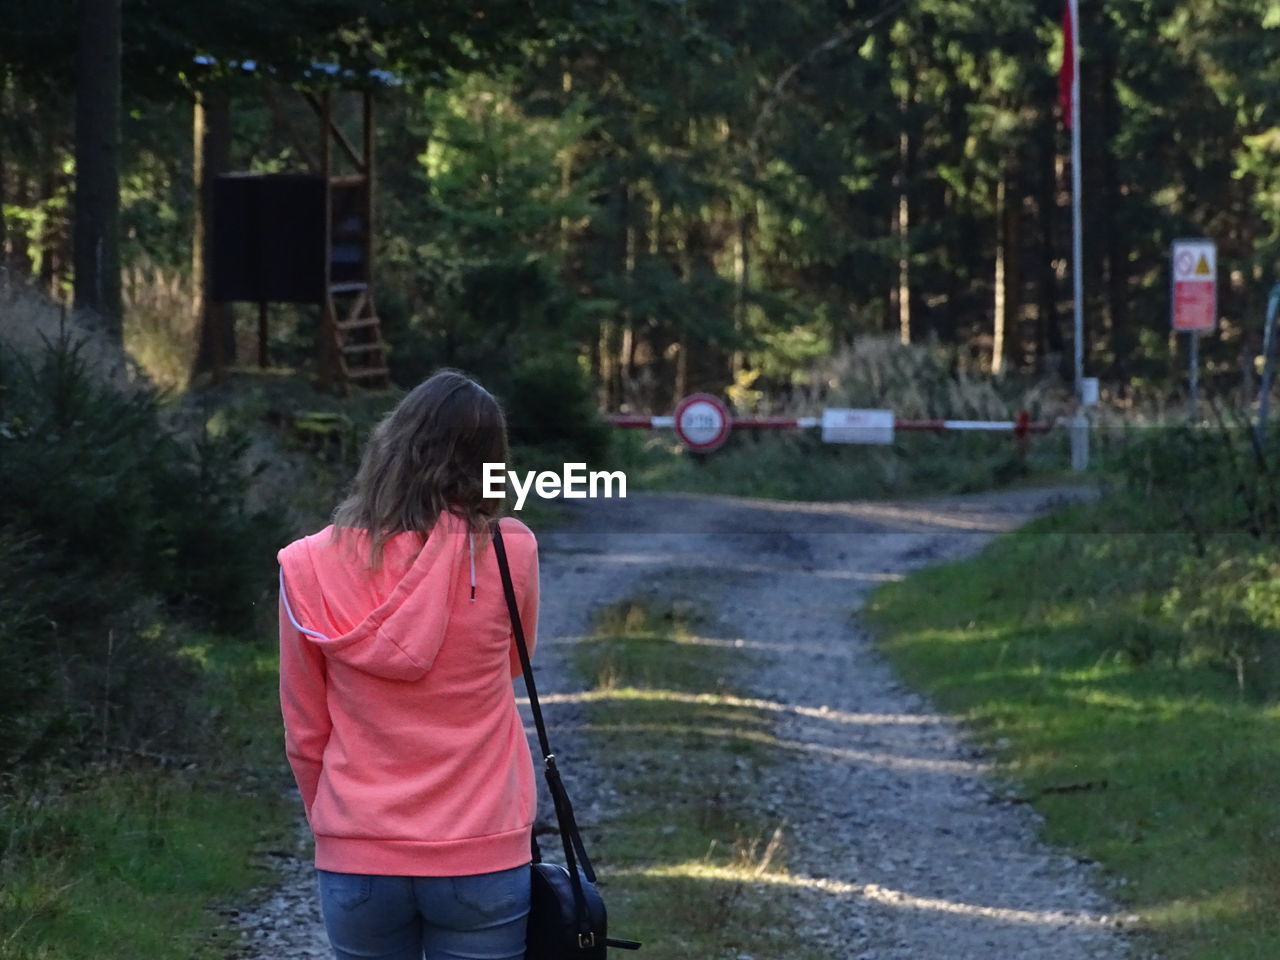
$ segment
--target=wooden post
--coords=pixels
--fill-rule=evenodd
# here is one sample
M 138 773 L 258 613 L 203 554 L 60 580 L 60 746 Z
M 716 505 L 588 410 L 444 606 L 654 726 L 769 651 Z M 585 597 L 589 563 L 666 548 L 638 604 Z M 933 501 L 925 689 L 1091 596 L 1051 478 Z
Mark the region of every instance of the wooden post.
M 332 139 L 332 92 L 326 89 L 320 101 L 321 174 L 324 179 L 324 230 L 323 303 L 318 334 L 318 355 L 320 382 L 323 387 L 337 386 L 340 392 L 346 393 L 346 384 L 341 382 L 335 349 L 337 318 L 331 291 L 332 207 L 331 179 L 333 174 Z
M 364 208 L 365 232 L 363 258 L 364 276 L 371 310 L 376 313 L 376 307 L 372 299 L 372 290 L 373 278 L 372 274 L 374 235 L 374 198 L 376 182 L 374 160 L 374 106 L 372 94 L 366 90 L 363 94 L 362 151 L 365 180 L 364 187 Z
M 79 32 L 76 59 L 75 137 L 76 169 L 73 239 L 76 308 L 87 308 L 101 314 L 107 335 L 117 343 L 122 342 L 121 274 L 119 252 L 120 209 L 119 192 L 119 162 L 121 130 L 121 0 L 80 0 L 78 7 Z

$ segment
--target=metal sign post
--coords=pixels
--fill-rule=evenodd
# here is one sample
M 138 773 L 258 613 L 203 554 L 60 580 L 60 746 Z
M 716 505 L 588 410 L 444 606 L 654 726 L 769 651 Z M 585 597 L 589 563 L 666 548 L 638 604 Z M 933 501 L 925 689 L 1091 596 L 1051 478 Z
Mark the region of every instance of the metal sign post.
M 1199 339 L 1201 333 L 1216 329 L 1217 309 L 1217 293 L 1216 244 L 1211 239 L 1197 238 L 1174 240 L 1171 254 L 1171 321 L 1174 332 L 1186 332 L 1189 337 L 1188 415 L 1194 422 L 1198 417 L 1198 385 Z

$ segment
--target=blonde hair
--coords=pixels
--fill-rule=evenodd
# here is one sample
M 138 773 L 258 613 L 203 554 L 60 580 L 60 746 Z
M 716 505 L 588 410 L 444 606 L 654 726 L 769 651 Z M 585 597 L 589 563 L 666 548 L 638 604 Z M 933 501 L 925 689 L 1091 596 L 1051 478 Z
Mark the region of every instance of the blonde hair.
M 485 535 L 492 520 L 501 515 L 505 499 L 483 497 L 483 463 L 490 462 L 506 463 L 508 452 L 505 417 L 498 402 L 482 386 L 456 370 L 442 369 L 414 388 L 373 430 L 347 497 L 334 509 L 332 540 L 363 530 L 369 535 L 369 568 L 379 568 L 387 539 L 400 532 L 412 531 L 421 535 L 424 542 L 445 509 L 464 519 L 470 532 Z

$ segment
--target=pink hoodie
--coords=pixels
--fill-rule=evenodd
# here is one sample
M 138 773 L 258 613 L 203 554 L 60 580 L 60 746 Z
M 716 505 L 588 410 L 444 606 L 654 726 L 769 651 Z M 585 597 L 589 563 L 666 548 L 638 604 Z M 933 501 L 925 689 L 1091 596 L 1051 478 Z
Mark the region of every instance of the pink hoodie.
M 316 842 L 316 867 L 339 872 L 410 876 L 459 876 L 503 870 L 528 862 L 535 798 L 531 757 L 510 681 L 520 672 L 493 546 L 472 541 L 462 520 L 444 512 L 424 546 L 418 534 L 400 533 L 388 540 L 381 569 L 367 570 L 367 534 L 356 534 L 357 555 L 330 541 L 330 527 L 281 549 L 280 690 L 287 752 Z M 536 642 L 538 564 L 536 539 L 521 521 L 505 517 L 501 522 L 526 637 L 531 646 Z

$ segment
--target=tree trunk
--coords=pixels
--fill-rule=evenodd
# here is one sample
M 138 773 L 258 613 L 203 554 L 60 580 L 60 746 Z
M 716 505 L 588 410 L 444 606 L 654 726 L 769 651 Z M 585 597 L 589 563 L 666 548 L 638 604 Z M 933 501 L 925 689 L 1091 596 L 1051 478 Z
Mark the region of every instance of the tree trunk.
M 0 271 L 8 267 L 9 253 L 7 222 L 3 214 L 8 195 L 7 184 L 8 171 L 4 149 L 5 143 L 4 138 L 0 136 Z M 8 105 L 5 100 L 0 98 L 0 110 L 5 109 Z M 4 95 L 3 90 L 0 86 L 0 96 Z
M 995 203 L 996 231 L 996 245 L 993 290 L 993 339 L 991 369 L 994 375 L 1003 374 L 1007 322 L 1006 307 L 1007 287 L 1006 282 L 1007 230 L 1006 210 L 1007 198 L 1006 171 L 1002 169 L 997 183 Z
M 55 203 L 65 184 L 56 125 L 51 117 L 45 117 L 42 123 L 41 139 L 42 163 L 41 202 L 45 210 L 45 217 L 40 238 L 40 283 L 43 290 L 55 300 L 62 301 L 60 286 L 65 269 L 65 223 L 52 215 Z
M 601 323 L 597 347 L 600 382 L 600 401 L 604 410 L 613 411 L 615 404 L 616 356 L 614 344 L 614 321 L 605 318 Z
M 896 234 L 898 250 L 898 270 L 897 303 L 899 337 L 901 344 L 908 345 L 911 341 L 910 236 L 910 158 L 911 152 L 910 139 L 905 127 L 899 137 L 900 176 L 896 220 Z M 904 101 L 904 121 L 906 103 Z
M 905 345 L 911 343 L 912 329 L 910 255 L 911 196 L 913 172 L 912 165 L 914 146 L 910 132 L 913 92 L 911 73 L 914 66 L 904 50 L 898 67 L 904 71 L 904 86 L 898 96 L 898 114 L 897 163 L 892 182 L 893 190 L 890 214 L 890 231 L 897 260 L 896 276 L 890 278 L 888 323 L 890 327 L 896 323 L 899 342 Z
M 621 215 L 619 221 L 619 255 L 623 274 L 626 279 L 626 288 L 630 290 L 636 264 L 635 250 L 638 241 L 636 228 L 631 218 L 630 194 L 625 185 L 621 191 Z M 623 335 L 620 350 L 620 386 L 622 402 L 634 402 L 636 398 L 634 389 L 635 371 L 635 319 L 629 306 L 623 311 Z
M 734 217 L 733 248 L 734 302 L 734 328 L 739 338 L 745 337 L 747 322 L 747 300 L 751 277 L 751 267 L 749 251 L 751 225 L 745 202 L 742 209 L 737 211 Z
M 1056 373 L 1060 368 L 1065 349 L 1058 313 L 1058 282 L 1054 262 L 1057 216 L 1057 203 L 1060 163 L 1052 146 L 1046 146 L 1038 170 L 1036 201 L 1039 239 L 1036 282 L 1037 292 L 1037 345 L 1036 369 L 1041 373 Z M 1051 145 L 1054 141 L 1054 119 L 1051 111 L 1044 111 L 1045 143 Z
M 1012 337 L 1016 364 L 1021 365 L 1024 357 L 1024 273 L 1022 261 L 1023 213 L 1023 199 L 1020 176 L 1012 175 L 1007 186 L 1005 232 L 1006 249 L 1005 258 L 1005 280 L 1006 338 Z M 1006 350 L 1005 364 L 1009 363 Z
M 1022 300 L 1020 259 L 1021 229 L 1021 195 L 1012 157 L 1002 165 L 996 199 L 997 234 L 995 274 L 992 372 L 998 375 L 1006 370 L 1009 338 L 1019 336 L 1022 310 Z
M 1084 370 L 1086 374 L 1094 368 L 1094 356 L 1110 349 L 1110 320 L 1106 295 L 1106 267 L 1107 234 L 1112 228 L 1112 214 L 1105 176 L 1107 147 L 1104 113 L 1098 106 L 1103 103 L 1110 80 L 1106 73 L 1106 47 L 1115 41 L 1106 34 L 1110 29 L 1107 18 L 1095 10 L 1091 18 L 1082 10 L 1081 35 L 1095 38 L 1087 48 L 1086 62 L 1081 66 L 1081 164 L 1082 259 L 1081 270 L 1084 289 L 1081 338 Z M 1093 5 L 1083 4 L 1085 10 Z
M 1130 330 L 1128 320 L 1129 243 L 1124 206 L 1125 198 L 1120 191 L 1120 178 L 1114 141 L 1118 134 L 1120 108 L 1114 83 L 1116 52 L 1112 43 L 1104 48 L 1102 56 L 1102 121 L 1104 133 L 1102 160 L 1102 177 L 1107 216 L 1106 241 L 1106 300 L 1114 367 L 1111 375 L 1126 381 L 1128 360 L 1137 345 L 1137 339 Z
M 74 241 L 75 307 L 92 309 L 101 314 L 109 337 L 122 341 L 121 284 L 119 250 L 119 168 L 121 97 L 121 0 L 80 0 L 77 62 L 76 115 L 76 187 Z
M 192 376 L 211 372 L 219 380 L 226 366 L 235 361 L 235 336 L 231 304 L 214 302 L 211 297 L 211 249 L 208 242 L 213 218 L 213 184 L 217 175 L 228 171 L 230 164 L 230 101 L 224 93 L 201 91 L 196 96 L 193 117 L 193 165 L 194 193 L 196 198 L 192 266 L 194 301 L 192 308 L 197 327 L 196 336 L 197 347 L 192 368 Z
M 688 366 L 689 338 L 687 330 L 681 329 L 676 346 L 677 348 L 673 388 L 672 409 L 688 394 Z

